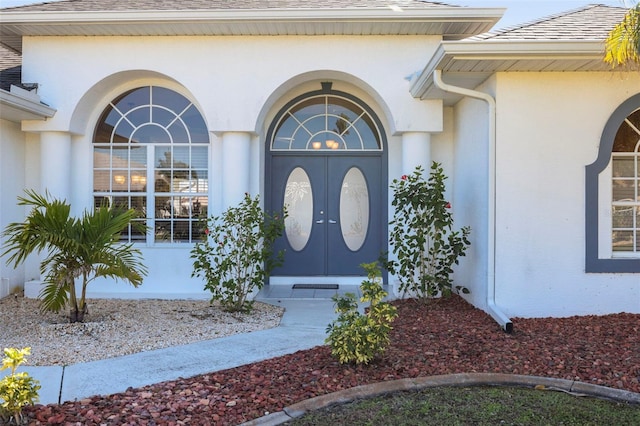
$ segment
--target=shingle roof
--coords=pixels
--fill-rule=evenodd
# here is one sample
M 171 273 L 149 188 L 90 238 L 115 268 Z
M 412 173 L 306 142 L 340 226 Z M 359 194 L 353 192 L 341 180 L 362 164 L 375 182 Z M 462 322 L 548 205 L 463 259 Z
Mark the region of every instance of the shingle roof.
M 255 10 L 274 9 L 319 9 L 358 8 L 387 9 L 393 6 L 410 9 L 416 9 L 446 7 L 458 7 L 438 1 L 416 0 L 65 0 L 57 2 L 49 2 L 3 9 L 4 12 L 18 11 L 22 12 L 37 11 L 63 12 L 68 11 L 112 11 L 135 10 L 139 11 L 148 10 L 207 10 L 230 9 L 251 9 Z
M 17 53 L 0 44 L 0 89 L 9 91 L 11 85 L 20 85 L 21 81 L 21 56 Z
M 484 33 L 470 38 L 468 40 L 601 40 L 605 40 L 612 28 L 621 21 L 628 9 L 621 7 L 615 7 L 598 4 L 592 4 L 577 9 L 549 16 L 530 22 L 506 28 L 500 31 Z
M 422 99 L 443 99 L 445 105 L 454 105 L 463 96 L 440 90 L 434 81 L 435 70 L 447 75 L 451 84 L 473 90 L 491 75 L 500 72 L 582 72 L 593 71 L 602 72 L 617 71 L 603 61 L 604 41 L 613 27 L 622 20 L 628 9 L 598 5 L 591 5 L 539 19 L 535 21 L 497 31 L 486 33 L 456 41 L 443 41 L 424 69 L 413 81 L 410 91 L 414 97 Z

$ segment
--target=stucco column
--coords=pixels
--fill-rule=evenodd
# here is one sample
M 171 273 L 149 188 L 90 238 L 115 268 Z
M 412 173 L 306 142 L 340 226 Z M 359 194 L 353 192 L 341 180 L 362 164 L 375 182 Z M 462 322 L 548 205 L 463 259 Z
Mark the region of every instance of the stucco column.
M 71 190 L 70 186 L 71 182 L 71 159 L 72 155 L 70 134 L 63 132 L 43 132 L 40 136 L 40 141 L 41 193 L 48 191 L 51 196 L 60 199 L 64 199 L 70 202 Z
M 244 194 L 250 191 L 251 145 L 251 134 L 247 132 L 226 132 L 222 134 L 222 205 L 223 209 L 236 205 L 243 200 Z
M 249 180 L 250 178 L 249 192 L 254 195 L 260 193 L 262 178 L 264 171 L 261 160 L 261 140 L 259 136 L 253 135 L 251 141 L 251 158 Z
M 47 191 L 51 197 L 71 202 L 71 181 L 72 147 L 70 134 L 65 132 L 41 132 L 40 137 L 39 149 L 40 159 L 40 187 L 38 192 L 43 196 Z M 36 298 L 41 291 L 43 277 L 40 273 L 39 268 L 40 261 L 44 258 L 44 253 L 28 258 L 25 264 L 25 277 L 28 281 L 24 285 L 24 291 L 25 297 Z M 30 172 L 28 164 L 26 173 Z
M 75 136 L 71 135 L 71 164 L 73 165 L 70 176 L 71 182 L 71 213 L 75 216 L 81 216 L 83 212 L 87 210 L 91 211 L 93 207 L 93 161 L 87 161 L 87 159 L 92 159 L 94 147 L 92 143 L 86 143 L 83 136 Z
M 430 133 L 424 132 L 405 132 L 402 136 L 402 173 L 407 174 L 413 172 L 417 165 L 421 165 L 428 175 L 431 165 L 431 137 Z

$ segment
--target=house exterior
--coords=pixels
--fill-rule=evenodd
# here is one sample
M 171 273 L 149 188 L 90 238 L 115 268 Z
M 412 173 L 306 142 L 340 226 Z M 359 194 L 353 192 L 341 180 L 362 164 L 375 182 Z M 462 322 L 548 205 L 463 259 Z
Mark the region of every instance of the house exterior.
M 76 0 L 0 9 L 0 42 L 4 50 L 1 122 L 0 226 L 23 219 L 26 213 L 15 200 L 28 187 L 70 200 L 76 214 L 99 205 L 124 204 L 138 210 L 150 230 L 145 234 L 128 229 L 122 237 L 141 249 L 150 272 L 140 289 L 109 282 L 91 284 L 88 297 L 204 297 L 202 280 L 191 277 L 190 250 L 203 233 L 197 219 L 238 203 L 246 193 L 259 194 L 267 210 L 279 210 L 286 203 L 292 213 L 279 247 L 287 249 L 285 264 L 270 277 L 270 286 L 303 283 L 359 284 L 362 278 L 358 264 L 372 261 L 389 248 L 387 223 L 392 210 L 389 188 L 392 180 L 437 160 L 444 166 L 456 226 L 471 225 L 471 247 L 455 272 L 455 282 L 472 290 L 467 300 L 489 313 L 507 330 L 513 317 L 560 316 L 640 311 L 640 72 L 636 69 L 612 69 L 602 62 L 604 38 L 626 9 L 593 5 L 497 32 L 489 32 L 505 9 L 463 7 L 421 0 L 299 1 L 119 1 Z M 0 261 L 1 295 L 40 280 L 37 258 L 16 269 Z M 398 286 L 395 277 L 387 276 L 391 288 Z

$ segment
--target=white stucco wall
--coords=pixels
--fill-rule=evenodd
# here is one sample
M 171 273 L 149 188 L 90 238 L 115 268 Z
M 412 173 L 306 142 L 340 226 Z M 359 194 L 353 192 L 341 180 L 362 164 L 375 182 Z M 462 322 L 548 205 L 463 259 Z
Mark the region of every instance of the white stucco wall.
M 434 133 L 431 137 L 431 159 L 441 164 L 447 177 L 446 183 L 446 197 L 450 200 L 453 195 L 454 180 L 455 176 L 453 173 L 454 169 L 454 117 L 453 108 L 446 106 L 443 110 L 443 131 L 439 133 Z
M 489 242 L 488 237 L 488 224 L 489 128 L 489 110 L 486 102 L 476 99 L 464 98 L 453 107 L 453 134 L 454 138 L 452 179 L 453 185 L 452 209 L 455 229 L 465 226 L 471 226 L 470 244 L 465 257 L 460 258 L 460 264 L 455 268 L 454 284 L 468 287 L 470 294 L 463 296 L 476 306 L 485 309 L 487 296 Z M 492 93 L 492 81 L 476 89 L 488 93 Z
M 25 151 L 26 135 L 21 132 L 20 124 L 15 123 L 5 120 L 0 120 L 0 234 L 9 223 L 22 221 L 24 216 L 24 208 L 17 205 L 17 197 L 23 194 L 23 190 L 25 183 Z M 25 269 L 23 265 L 15 268 L 6 264 L 6 257 L 2 257 L 0 263 L 0 298 L 12 292 L 20 289 L 25 279 Z M 0 248 L 4 245 L 6 239 L 0 236 Z
M 422 68 L 440 40 L 438 36 L 366 37 L 325 37 L 25 37 L 23 41 L 23 81 L 40 83 L 39 94 L 44 102 L 56 108 L 57 114 L 49 121 L 24 123 L 24 128 L 50 141 L 61 132 L 68 133 L 71 149 L 70 187 L 67 193 L 77 214 L 92 206 L 92 185 L 91 140 L 95 123 L 108 103 L 126 90 L 145 85 L 161 85 L 183 93 L 200 109 L 211 133 L 210 182 L 210 213 L 215 214 L 223 210 L 227 200 L 238 194 L 225 195 L 232 177 L 226 172 L 224 159 L 233 141 L 227 135 L 238 133 L 242 140 L 250 139 L 250 147 L 243 146 L 242 155 L 247 158 L 246 164 L 233 164 L 234 171 L 242 175 L 243 189 L 263 193 L 264 158 L 263 141 L 270 121 L 283 105 L 297 95 L 320 88 L 320 82 L 332 80 L 334 89 L 346 91 L 358 97 L 371 106 L 383 122 L 388 140 L 389 179 L 401 175 L 402 132 L 441 132 L 443 123 L 441 101 L 418 101 L 409 95 L 409 76 Z M 188 256 L 192 245 L 178 245 L 170 248 L 140 246 L 150 273 L 141 288 L 134 289 L 125 284 L 98 281 L 90 286 L 89 296 L 171 297 L 176 296 L 199 297 L 203 296 L 201 280 L 190 278 L 192 263 Z M 41 153 L 37 145 L 28 155 L 40 162 Z
M 62 130 L 70 126 L 71 116 L 82 97 L 103 80 L 122 72 L 144 71 L 159 73 L 183 86 L 201 108 L 210 129 L 217 132 L 256 130 L 259 114 L 274 94 L 282 93 L 313 77 L 297 77 L 314 73 L 316 78 L 334 79 L 336 75 L 367 87 L 393 116 L 389 116 L 391 131 L 428 131 L 441 129 L 441 113 L 438 102 L 417 101 L 409 95 L 407 76 L 422 68 L 426 60 L 437 45 L 439 38 L 434 36 L 325 37 L 117 37 L 26 37 L 23 42 L 23 81 L 39 81 L 42 100 L 57 107 L 59 113 L 40 128 Z M 130 83 L 135 73 L 122 77 L 122 82 Z M 114 94 L 120 93 L 121 88 L 114 88 Z M 74 132 L 83 130 L 74 125 Z M 144 72 L 139 72 L 138 77 L 145 77 Z
M 615 109 L 624 101 L 640 91 L 640 75 L 608 73 L 504 73 L 497 76 L 498 127 L 497 163 L 496 300 L 508 316 L 563 316 L 620 312 L 640 312 L 640 274 L 585 274 L 585 167 L 596 159 L 603 127 Z

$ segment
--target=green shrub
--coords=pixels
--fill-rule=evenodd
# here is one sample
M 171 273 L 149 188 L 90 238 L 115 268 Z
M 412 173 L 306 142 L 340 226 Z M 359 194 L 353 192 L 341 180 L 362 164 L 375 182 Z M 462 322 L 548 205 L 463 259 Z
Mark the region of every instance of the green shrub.
M 205 240 L 195 245 L 191 252 L 194 268 L 192 276 L 204 277 L 206 282 L 204 288 L 212 292 L 212 301 L 219 301 L 225 310 L 231 312 L 251 312 L 253 301 L 247 299 L 255 288 L 261 289 L 267 276 L 274 267 L 281 265 L 284 253 L 280 252 L 274 256 L 272 247 L 275 240 L 283 234 L 285 214 L 268 215 L 259 207 L 259 197 L 252 198 L 246 193 L 243 200 L 238 206 L 229 208 L 220 216 L 211 217 L 206 220 Z
M 452 281 L 453 265 L 458 264 L 460 256 L 464 256 L 469 243 L 470 227 L 464 227 L 459 231 L 453 231 L 453 220 L 450 203 L 444 198 L 446 176 L 438 163 L 433 162 L 428 182 L 422 177 L 423 170 L 419 165 L 411 175 L 405 175 L 399 180 L 395 178 L 392 184 L 393 194 L 392 206 L 396 209 L 391 224 L 390 243 L 397 260 L 386 261 L 385 265 L 390 272 L 398 277 L 403 294 L 409 292 L 423 300 L 431 297 L 448 296 L 452 293 Z M 455 286 L 457 292 L 470 293 L 466 287 Z
M 29 376 L 26 372 L 16 373 L 16 368 L 25 361 L 25 356 L 30 355 L 30 347 L 19 350 L 14 348 L 4 348 L 5 357 L 2 366 L 0 370 L 11 369 L 11 374 L 5 377 L 0 380 L 0 399 L 2 402 L 0 405 L 0 419 L 3 424 L 10 424 L 14 421 L 16 425 L 22 424 L 22 408 L 28 405 L 33 405 L 38 399 L 38 391 L 41 387 L 36 380 Z
M 362 282 L 360 288 L 362 293 L 361 302 L 370 302 L 370 306 L 364 315 L 360 314 L 356 297 L 352 292 L 341 297 L 336 294 L 333 298 L 339 317 L 327 327 L 327 331 L 329 335 L 325 342 L 331 346 L 331 354 L 341 363 L 347 363 L 352 362 L 358 364 L 362 363 L 367 364 L 377 356 L 384 352 L 389 343 L 389 334 L 392 328 L 391 324 L 397 316 L 397 309 L 389 303 L 381 301 L 388 295 L 382 288 L 380 269 L 377 262 L 361 265 L 367 273 L 368 279 Z

